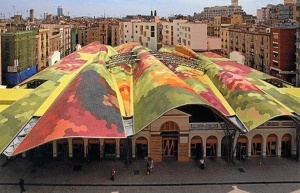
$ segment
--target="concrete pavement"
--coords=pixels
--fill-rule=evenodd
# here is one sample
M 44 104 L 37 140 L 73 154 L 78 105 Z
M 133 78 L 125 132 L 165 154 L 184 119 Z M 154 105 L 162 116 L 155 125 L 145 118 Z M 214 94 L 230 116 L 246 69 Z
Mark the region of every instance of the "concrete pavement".
M 88 186 L 92 187 L 99 186 L 117 186 L 121 187 L 140 186 L 160 186 L 169 187 L 181 185 L 186 186 L 211 185 L 254 184 L 293 184 L 300 187 L 300 163 L 292 159 L 272 157 L 264 158 L 250 158 L 243 162 L 239 162 L 228 164 L 222 159 L 206 159 L 207 169 L 201 170 L 195 161 L 184 162 L 170 161 L 166 161 L 158 163 L 154 163 L 155 167 L 150 176 L 146 175 L 146 160 L 138 160 L 127 166 L 121 161 L 105 160 L 102 162 L 90 162 L 70 160 L 63 161 L 55 160 L 49 160 L 40 165 L 38 165 L 26 158 L 19 157 L 8 162 L 2 155 L 0 158 L 0 172 L 1 176 L 0 181 L 0 186 L 17 186 L 19 178 L 25 179 L 25 186 L 67 186 L 71 187 Z M 115 181 L 110 181 L 110 171 L 113 167 L 116 171 L 116 177 Z

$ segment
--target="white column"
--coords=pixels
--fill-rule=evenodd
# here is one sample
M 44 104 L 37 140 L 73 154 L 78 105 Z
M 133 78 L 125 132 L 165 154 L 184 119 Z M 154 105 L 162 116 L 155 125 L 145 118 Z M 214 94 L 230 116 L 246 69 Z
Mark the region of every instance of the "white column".
M 52 144 L 53 146 L 53 157 L 55 157 L 56 159 L 57 155 L 57 140 L 54 140 Z
M 222 139 L 222 137 L 220 141 L 218 137 L 217 144 L 217 157 L 220 158 L 221 156 L 221 151 L 222 147 L 221 149 L 222 142 L 221 144 Z
M 84 138 L 83 140 L 84 144 L 84 157 L 87 158 L 88 150 L 87 152 L 88 144 L 88 138 Z
M 68 138 L 68 144 L 69 154 L 69 158 L 72 158 L 73 156 L 73 143 L 72 142 L 73 138 Z
M 263 138 L 262 143 L 262 156 L 265 157 L 266 155 L 266 147 L 267 141 L 266 143 L 267 138 Z
M 203 149 L 203 158 L 206 157 L 206 139 L 204 139 L 202 143 Z
M 280 157 L 281 157 L 281 151 L 282 147 L 281 144 L 282 146 L 281 139 L 278 139 L 277 142 L 277 156 Z
M 22 155 L 23 158 L 27 157 L 26 156 L 26 152 L 23 152 Z
M 131 141 L 132 145 L 132 157 L 134 158 L 136 157 L 135 153 L 136 153 L 135 149 L 136 151 L 136 145 L 135 140 L 133 137 Z M 148 146 L 148 150 L 149 152 L 149 148 Z M 148 142 L 148 144 L 149 144 L 149 143 Z
M 251 157 L 251 153 L 252 143 L 252 139 L 248 139 L 247 144 L 247 150 L 248 148 L 247 153 L 248 157 Z

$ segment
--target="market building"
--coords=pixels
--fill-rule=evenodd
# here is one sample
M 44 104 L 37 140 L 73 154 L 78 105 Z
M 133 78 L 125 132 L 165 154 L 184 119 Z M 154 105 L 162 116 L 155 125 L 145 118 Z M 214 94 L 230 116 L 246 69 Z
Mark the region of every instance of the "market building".
M 259 156 L 289 157 L 294 156 L 299 160 L 300 142 L 300 105 L 299 100 L 300 90 L 276 78 L 210 52 L 197 53 L 180 44 L 172 48 L 162 48 L 156 52 L 133 42 L 113 47 L 93 42 L 61 60 L 13 88 L 0 90 L 0 152 L 9 157 L 21 155 L 25 157 L 66 158 L 94 160 L 100 161 L 104 159 L 121 159 L 127 161 L 151 157 L 157 162 L 169 159 L 184 161 L 206 157 L 223 158 L 230 162 L 236 159 Z

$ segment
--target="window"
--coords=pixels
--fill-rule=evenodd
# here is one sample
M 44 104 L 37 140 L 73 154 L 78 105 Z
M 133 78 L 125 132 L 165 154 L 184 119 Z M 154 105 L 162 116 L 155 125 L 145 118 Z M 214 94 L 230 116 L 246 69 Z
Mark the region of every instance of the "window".
M 155 37 L 155 32 L 151 32 L 151 37 Z
M 153 26 L 151 26 L 151 31 L 154 31 L 155 29 L 155 27 Z

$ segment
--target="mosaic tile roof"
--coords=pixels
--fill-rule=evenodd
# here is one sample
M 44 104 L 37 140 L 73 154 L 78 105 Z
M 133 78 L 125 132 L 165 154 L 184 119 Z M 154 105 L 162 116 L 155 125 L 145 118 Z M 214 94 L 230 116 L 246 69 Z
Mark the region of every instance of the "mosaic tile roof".
M 5 153 L 10 147 L 10 155 L 15 155 L 54 140 L 72 137 L 95 138 L 123 138 L 136 134 L 168 111 L 184 105 L 202 105 L 210 108 L 230 121 L 230 117 L 235 117 L 240 123 L 240 130 L 244 132 L 250 131 L 269 120 L 281 116 L 300 117 L 300 105 L 299 100 L 300 92 L 299 88 L 279 88 L 269 83 L 275 78 L 210 52 L 196 53 L 183 46 L 177 46 L 173 48 L 162 48 L 156 53 L 136 43 L 129 43 L 114 47 L 103 45 L 98 42 L 93 42 L 63 59 L 56 64 L 40 72 L 8 92 L 0 88 L 0 105 L 4 106 L 0 111 L 0 151 Z M 3 94 L 26 89 L 29 85 L 38 82 L 42 84 L 25 92 L 8 104 L 1 100 Z M 29 127 L 31 118 L 36 118 L 37 122 Z

